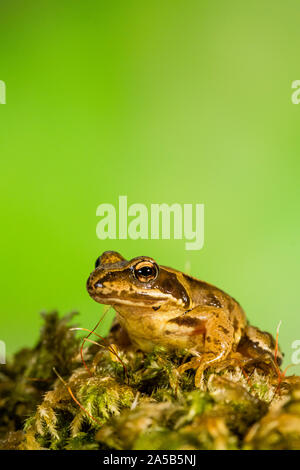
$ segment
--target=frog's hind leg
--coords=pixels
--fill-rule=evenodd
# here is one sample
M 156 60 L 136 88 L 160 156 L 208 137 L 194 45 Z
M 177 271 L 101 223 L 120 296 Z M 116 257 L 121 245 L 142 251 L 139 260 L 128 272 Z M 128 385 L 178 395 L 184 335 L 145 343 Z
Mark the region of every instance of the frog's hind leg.
M 194 358 L 188 363 L 181 365 L 178 370 L 180 373 L 192 368 L 197 369 L 195 377 L 195 386 L 203 388 L 203 373 L 207 368 L 216 364 L 224 360 L 231 351 L 234 341 L 234 330 L 228 311 L 221 309 L 206 310 L 204 307 L 198 308 L 198 307 L 189 313 L 190 316 L 193 311 L 193 316 L 203 319 L 206 315 L 204 349 L 200 357 Z

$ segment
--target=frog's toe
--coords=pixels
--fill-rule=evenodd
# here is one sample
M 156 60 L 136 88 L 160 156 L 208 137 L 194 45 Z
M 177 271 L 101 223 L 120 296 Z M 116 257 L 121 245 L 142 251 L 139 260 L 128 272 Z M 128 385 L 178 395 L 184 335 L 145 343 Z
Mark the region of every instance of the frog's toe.
M 206 367 L 202 365 L 197 369 L 195 376 L 195 387 L 200 389 L 200 390 L 204 391 L 207 389 L 206 384 L 204 378 L 204 372 L 206 369 Z
M 197 369 L 195 368 L 199 367 L 199 362 L 200 362 L 198 358 L 193 358 L 192 360 L 183 364 L 177 368 L 177 372 L 180 374 L 184 373 L 186 371 L 192 369 Z

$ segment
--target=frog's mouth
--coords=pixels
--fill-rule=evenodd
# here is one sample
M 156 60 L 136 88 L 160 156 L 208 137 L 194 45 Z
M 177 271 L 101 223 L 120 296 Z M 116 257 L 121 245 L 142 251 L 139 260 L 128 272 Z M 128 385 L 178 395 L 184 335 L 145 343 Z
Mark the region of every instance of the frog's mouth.
M 154 298 L 149 296 L 141 294 L 131 297 L 124 294 L 124 292 L 118 293 L 108 290 L 104 286 L 101 291 L 96 292 L 95 290 L 88 290 L 89 295 L 97 302 L 103 304 L 116 305 L 120 305 L 134 307 L 144 307 L 146 308 L 153 307 L 158 309 L 164 303 L 168 301 L 168 299 L 163 297 L 158 296 Z
M 135 307 L 144 307 L 149 309 L 149 307 L 160 308 L 162 304 L 168 302 L 172 296 L 168 294 L 163 295 L 159 292 L 148 291 L 141 291 L 115 290 L 108 283 L 101 280 L 96 280 L 90 277 L 87 282 L 87 290 L 90 296 L 97 302 L 103 304 L 124 306 Z
M 161 302 L 155 302 L 152 300 L 141 300 L 140 302 L 135 300 L 125 299 L 123 298 L 121 299 L 117 297 L 103 297 L 96 294 L 97 295 L 91 295 L 93 299 L 99 303 L 104 304 L 106 304 L 114 306 L 124 306 L 135 307 L 144 308 L 142 307 L 149 309 L 149 305 L 151 308 L 152 306 L 158 309 L 161 305 Z M 163 299 L 163 302 L 165 302 L 165 299 Z

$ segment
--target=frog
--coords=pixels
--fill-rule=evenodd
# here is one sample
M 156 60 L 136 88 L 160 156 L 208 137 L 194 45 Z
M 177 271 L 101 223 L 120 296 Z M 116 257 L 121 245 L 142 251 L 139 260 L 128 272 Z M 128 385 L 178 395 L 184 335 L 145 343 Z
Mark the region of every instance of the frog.
M 112 306 L 116 313 L 117 320 L 127 335 L 133 347 L 147 353 L 159 346 L 169 351 L 186 350 L 193 359 L 180 365 L 177 372 L 181 374 L 190 369 L 195 369 L 195 386 L 202 388 L 204 373 L 209 367 L 216 367 L 235 353 L 251 360 L 266 356 L 280 365 L 282 358 L 281 350 L 276 347 L 274 338 L 269 334 L 249 324 L 245 313 L 239 302 L 218 287 L 172 268 L 160 265 L 152 258 L 147 256 L 139 256 L 127 261 L 119 252 L 107 251 L 97 258 L 94 269 L 87 280 L 87 290 L 92 299 L 99 303 Z

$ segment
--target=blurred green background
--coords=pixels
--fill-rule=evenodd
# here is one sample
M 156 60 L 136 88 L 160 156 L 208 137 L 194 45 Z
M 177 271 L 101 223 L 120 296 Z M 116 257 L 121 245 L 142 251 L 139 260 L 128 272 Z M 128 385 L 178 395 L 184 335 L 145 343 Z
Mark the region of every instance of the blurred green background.
M 159 263 L 182 269 L 190 263 L 192 274 L 224 289 L 240 301 L 253 324 L 274 333 L 281 319 L 280 342 L 286 353 L 286 364 L 291 362 L 291 342 L 300 338 L 300 311 L 298 302 L 300 246 L 299 239 L 300 107 L 291 103 L 291 82 L 300 78 L 300 35 L 299 24 L 300 6 L 298 1 L 275 2 L 270 0 L 236 1 L 165 0 L 148 2 L 87 0 L 80 2 L 60 0 L 1 1 L 0 12 L 0 77 L 7 85 L 7 105 L 0 105 L 1 133 L 1 312 L 0 339 L 5 341 L 10 354 L 22 346 L 34 344 L 41 323 L 39 312 L 57 309 L 63 314 L 72 310 L 79 310 L 78 324 L 87 328 L 94 327 L 103 308 L 89 298 L 84 285 L 98 255 L 111 248 L 129 258 L 143 254 L 156 258 Z M 128 195 L 128 203 L 205 203 L 205 245 L 201 251 L 184 251 L 184 240 L 98 240 L 96 236 L 96 207 L 102 203 L 118 204 L 118 195 Z M 101 329 L 108 330 L 108 318 Z M 300 365 L 291 370 L 300 374 Z

